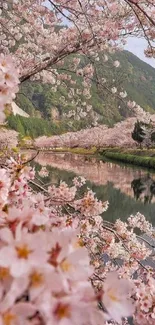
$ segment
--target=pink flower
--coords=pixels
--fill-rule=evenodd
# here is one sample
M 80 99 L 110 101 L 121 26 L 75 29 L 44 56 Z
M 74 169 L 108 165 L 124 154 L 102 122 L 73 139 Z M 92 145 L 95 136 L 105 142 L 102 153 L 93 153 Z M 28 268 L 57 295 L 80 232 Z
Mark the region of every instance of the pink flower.
M 147 295 L 149 296 L 143 297 L 146 298 L 142 300 L 141 303 L 141 307 L 140 307 L 142 311 L 145 311 L 143 312 L 147 313 L 151 310 L 153 303 L 152 298 L 151 300 L 151 296 Z
M 111 90 L 114 95 L 117 91 L 117 88 L 115 87 L 114 86 Z
M 69 187 L 65 182 L 61 182 L 59 187 L 57 189 L 54 185 L 48 188 L 48 191 L 50 195 L 52 200 L 55 200 L 62 203 L 66 201 L 67 202 L 72 201 L 74 198 L 77 190 L 75 186 L 72 186 L 70 189 Z
M 63 277 L 71 281 L 82 280 L 86 280 L 92 273 L 92 269 L 89 264 L 89 258 L 88 253 L 85 247 L 80 247 L 80 240 L 79 243 L 76 232 L 71 229 L 65 229 L 58 232 L 57 230 L 53 231 L 52 237 L 48 239 L 48 253 L 49 255 L 48 262 L 61 273 Z
M 86 179 L 83 177 L 79 177 L 81 176 L 77 177 L 76 176 L 73 180 L 73 183 L 75 186 L 80 188 L 81 187 L 86 183 Z
M 130 109 L 133 109 L 136 105 L 137 104 L 133 101 L 132 103 L 132 101 L 128 101 L 127 104 Z
M 7 203 L 9 190 L 10 188 L 11 183 L 10 180 L 9 175 L 8 175 L 6 170 L 4 169 L 0 169 L 0 205 L 3 206 Z
M 4 56 L 4 54 L 1 54 L 0 57 L 0 70 L 4 73 L 8 72 L 9 67 L 12 66 L 12 61 L 11 56 Z
M 54 294 L 64 291 L 64 284 L 63 280 L 60 275 L 60 274 L 54 271 L 52 265 L 51 268 L 48 264 L 44 264 L 44 265 L 38 267 L 33 267 L 27 275 L 27 282 L 29 289 L 29 296 L 31 301 L 32 301 L 36 300 L 39 296 L 41 294 L 45 291 L 49 291 L 53 293 Z
M 38 307 L 42 314 L 45 321 L 47 325 L 54 324 L 54 325 L 63 324 L 73 325 L 84 324 L 104 324 L 104 316 L 96 307 L 96 300 L 94 295 L 88 290 L 81 290 L 81 292 L 76 291 L 69 295 L 64 294 L 59 297 L 53 297 L 46 292 L 45 294 L 41 296 L 38 303 Z M 86 288 L 85 284 L 83 288 Z
M 82 199 L 74 201 L 74 205 L 75 209 L 80 211 L 82 215 L 89 217 L 90 216 L 96 216 L 107 210 L 108 206 L 108 202 L 104 202 L 104 203 L 100 201 L 99 202 L 97 198 L 95 198 L 95 194 L 91 191 L 89 190 L 84 196 Z
M 44 237 L 44 233 L 40 232 L 33 234 L 28 233 L 24 230 L 26 229 L 20 230 L 20 223 L 16 229 L 15 238 L 13 237 L 12 233 L 9 229 L 5 228 L 0 231 L 0 237 L 3 242 L 7 244 L 0 249 L 0 266 L 4 267 L 8 267 L 10 270 L 10 274 L 14 277 L 19 277 L 27 273 L 33 266 L 38 265 L 38 267 L 41 263 L 45 263 L 47 259 L 47 255 L 43 246 L 41 242 Z
M 103 290 L 103 295 L 102 300 L 103 304 L 107 311 L 109 316 L 109 319 L 112 319 L 118 322 L 118 323 L 121 322 L 122 317 L 125 317 L 132 316 L 134 311 L 134 307 L 132 302 L 129 298 L 129 294 L 130 295 L 132 291 L 132 287 L 129 281 L 124 279 L 118 279 L 118 277 L 117 273 L 111 272 L 113 273 L 109 273 L 104 283 Z
M 5 85 L 0 86 L 0 103 L 1 105 L 10 104 L 12 100 L 12 93 L 11 93 L 9 88 L 4 84 Z
M 33 316 L 36 312 L 36 308 L 30 303 L 25 303 L 19 302 L 14 305 L 9 309 L 2 312 L 0 312 L 0 324 L 3 325 L 14 325 L 19 324 L 17 325 L 29 323 L 28 322 L 29 318 Z
M 7 104 L 11 104 L 12 100 L 15 98 L 15 94 L 18 90 L 18 86 L 17 86 L 19 82 L 18 75 L 18 73 L 14 66 L 14 64 L 12 58 L 9 56 L 4 56 L 2 53 L 0 56 L 0 80 L 0 105 L 4 111 L 6 103 Z M 3 122 L 4 116 L 1 115 L 1 119 Z
M 127 92 L 125 90 L 124 92 L 120 92 L 120 96 L 123 98 L 126 98 L 127 96 Z
M 116 68 L 120 66 L 120 63 L 117 59 L 115 62 L 114 60 L 114 65 Z
M 39 176 L 44 177 L 48 177 L 49 173 L 49 172 L 46 167 L 42 167 L 40 171 L 38 172 Z

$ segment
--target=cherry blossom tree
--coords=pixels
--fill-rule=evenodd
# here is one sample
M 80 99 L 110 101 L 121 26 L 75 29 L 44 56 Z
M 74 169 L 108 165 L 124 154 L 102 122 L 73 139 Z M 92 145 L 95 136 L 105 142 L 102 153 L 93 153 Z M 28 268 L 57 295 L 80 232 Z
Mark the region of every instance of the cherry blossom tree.
M 154 51 L 153 42 L 155 34 L 154 10 L 154 0 L 147 1 L 123 0 L 111 0 L 107 1 L 103 0 L 75 0 L 71 1 L 65 0 L 30 0 L 25 2 L 25 0 L 2 0 L 0 6 L 0 51 L 6 54 L 11 53 L 18 67 L 21 82 L 29 79 L 36 80 L 40 79 L 45 82 L 51 83 L 55 91 L 60 84 L 69 88 L 68 95 L 72 100 L 72 104 L 79 107 L 79 116 L 85 114 L 87 110 L 83 111 L 83 102 L 79 95 L 79 91 L 82 92 L 83 97 L 90 98 L 91 81 L 94 80 L 99 88 L 102 88 L 112 94 L 124 101 L 127 96 L 126 91 L 121 87 L 119 90 L 115 85 L 115 81 L 111 85 L 107 84 L 106 78 L 101 78 L 95 63 L 107 65 L 109 60 L 108 54 L 121 49 L 128 36 L 144 37 L 147 40 L 148 46 L 145 53 L 149 56 L 154 56 Z M 83 90 L 79 90 L 74 75 L 82 79 Z M 119 68 L 119 60 L 112 62 L 115 69 Z
M 77 132 L 70 132 L 63 134 L 60 136 L 45 137 L 47 136 L 40 137 L 35 140 L 35 144 L 36 148 L 51 149 L 56 147 L 71 148 L 77 147 L 84 148 L 89 148 L 94 147 L 98 148 L 111 147 L 129 147 L 131 148 L 137 146 L 131 135 L 134 128 L 136 122 L 136 118 L 132 117 L 134 118 L 129 118 L 125 120 L 114 125 L 111 129 L 104 125 L 102 125 L 92 128 L 84 129 Z
M 74 179 L 72 185 L 68 186 L 65 182 L 61 182 L 59 186 L 44 186 L 35 180 L 35 170 L 19 155 L 15 160 L 11 157 L 0 171 L 0 320 L 2 325 L 35 324 L 84 324 L 107 324 L 110 320 L 112 324 L 129 324 L 127 317 L 133 316 L 135 324 L 146 324 L 153 325 L 155 317 L 155 269 L 149 265 L 149 259 L 153 258 L 154 248 L 154 227 L 139 213 L 135 216 L 130 216 L 125 223 L 118 219 L 113 225 L 100 216 L 108 207 L 108 202 L 102 202 L 98 200 L 93 192 L 87 189 L 82 197 L 78 191 L 85 183 L 84 178 Z M 38 0 L 21 1 L 17 0 L 1 1 L 0 33 L 1 47 L 0 66 L 0 100 L 1 118 L 12 103 L 18 90 L 19 81 L 37 78 L 54 83 L 55 87 L 60 80 L 73 82 L 70 75 L 61 73 L 64 66 L 64 59 L 69 59 L 69 67 L 74 63 L 75 72 L 83 77 L 84 95 L 89 97 L 90 80 L 95 73 L 95 78 L 99 83 L 95 68 L 94 61 L 98 59 L 97 53 L 103 50 L 105 54 L 104 61 L 108 59 L 107 52 L 117 49 L 124 36 L 129 34 L 144 35 L 148 39 L 149 47 L 146 53 L 154 55 L 154 50 L 151 42 L 154 37 L 154 1 L 140 1 L 136 0 L 118 1 L 85 1 L 75 0 L 71 2 L 66 0 L 45 2 Z M 75 52 L 90 58 L 91 62 L 81 67 L 74 56 Z M 123 101 L 127 95 L 124 89 L 119 94 Z M 48 173 L 44 168 L 40 174 L 44 177 Z M 70 23 L 64 28 L 64 18 Z M 114 66 L 118 67 L 119 63 L 115 61 Z M 104 259 L 105 253 L 109 261 Z M 138 235 L 134 229 L 138 228 Z

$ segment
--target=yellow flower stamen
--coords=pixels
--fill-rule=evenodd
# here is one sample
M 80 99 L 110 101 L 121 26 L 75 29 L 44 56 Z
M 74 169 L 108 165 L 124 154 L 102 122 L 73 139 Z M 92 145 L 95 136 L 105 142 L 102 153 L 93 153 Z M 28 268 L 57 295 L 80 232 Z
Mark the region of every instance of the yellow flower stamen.
M 54 312 L 55 316 L 59 319 L 57 320 L 60 320 L 64 318 L 69 318 L 70 316 L 70 309 L 68 304 L 65 304 L 59 303 L 56 308 Z
M 42 285 L 44 278 L 43 279 L 43 274 L 40 273 L 36 271 L 34 271 L 30 276 L 30 280 L 31 286 L 36 287 L 40 286 L 41 285 Z
M 33 251 L 31 250 L 30 250 L 26 244 L 20 247 L 16 247 L 16 251 L 17 251 L 18 258 L 28 259 L 29 254 Z
M 7 278 L 7 276 L 8 278 L 10 274 L 9 269 L 10 268 L 0 267 L 0 280 L 3 280 Z
M 61 269 L 65 272 L 68 272 L 72 267 L 72 266 L 66 259 L 62 261 L 60 265 Z
M 3 319 L 4 325 L 12 325 L 12 322 L 14 322 L 16 318 L 16 315 L 10 312 L 6 312 L 3 316 Z
M 108 295 L 110 299 L 114 302 L 119 302 L 119 299 L 115 293 L 111 288 L 108 292 Z

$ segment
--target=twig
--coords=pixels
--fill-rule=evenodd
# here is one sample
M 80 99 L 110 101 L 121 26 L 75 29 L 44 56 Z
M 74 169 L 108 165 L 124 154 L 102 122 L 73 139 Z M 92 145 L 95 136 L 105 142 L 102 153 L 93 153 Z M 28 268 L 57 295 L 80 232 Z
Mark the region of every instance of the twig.
M 33 161 L 38 155 L 40 151 L 41 150 L 38 150 L 35 156 L 30 159 L 27 161 L 21 164 L 24 165 L 25 165 Z
M 35 182 L 31 180 L 30 179 L 29 183 L 39 188 L 39 189 L 47 194 L 49 194 L 47 190 L 43 187 Z
M 138 235 L 136 235 L 136 237 L 148 244 L 150 247 L 155 248 L 155 245 L 152 244 L 148 241 L 142 237 Z

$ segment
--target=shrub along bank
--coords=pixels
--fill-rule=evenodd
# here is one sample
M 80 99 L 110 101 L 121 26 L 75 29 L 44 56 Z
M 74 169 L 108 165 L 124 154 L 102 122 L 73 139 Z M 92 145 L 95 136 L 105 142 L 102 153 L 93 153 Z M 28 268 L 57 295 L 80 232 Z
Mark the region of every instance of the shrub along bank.
M 128 151 L 118 152 L 115 149 L 111 151 L 109 150 L 103 150 L 101 154 L 103 157 L 114 160 L 117 160 L 121 162 L 132 164 L 144 167 L 151 168 L 155 168 L 155 150 L 150 150 L 150 152 L 147 151 L 143 153 L 143 155 L 142 156 L 140 151 L 137 151 L 137 153 L 133 151 L 133 154 L 129 153 Z

